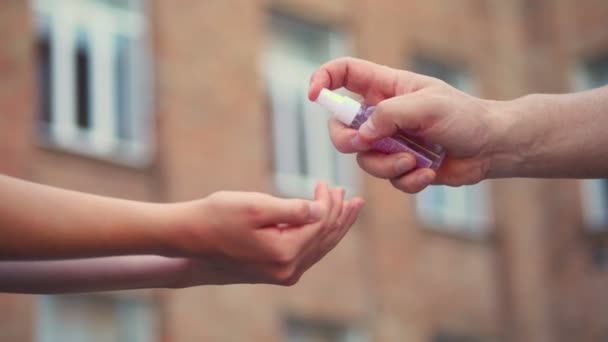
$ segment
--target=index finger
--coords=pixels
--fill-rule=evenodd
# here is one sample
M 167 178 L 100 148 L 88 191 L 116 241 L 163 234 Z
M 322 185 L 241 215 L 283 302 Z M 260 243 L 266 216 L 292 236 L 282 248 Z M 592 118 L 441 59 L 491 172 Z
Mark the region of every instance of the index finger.
M 350 57 L 345 57 L 333 60 L 321 66 L 318 70 L 314 72 L 311 78 L 309 90 L 309 99 L 313 101 L 318 97 L 321 89 L 327 88 L 332 90 L 343 87 L 364 97 L 365 103 L 373 105 L 387 98 L 406 93 L 418 90 L 424 85 L 424 77 L 416 74 L 391 68 L 371 62 Z

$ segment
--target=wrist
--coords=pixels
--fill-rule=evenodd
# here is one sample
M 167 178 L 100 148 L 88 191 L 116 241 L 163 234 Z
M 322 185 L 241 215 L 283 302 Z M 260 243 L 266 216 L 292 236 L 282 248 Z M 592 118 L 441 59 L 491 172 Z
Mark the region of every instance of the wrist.
M 201 200 L 171 204 L 165 204 L 159 212 L 161 213 L 162 228 L 160 230 L 160 254 L 172 257 L 198 257 L 211 254 L 212 243 L 210 241 L 210 231 L 206 214 L 207 200 Z
M 136 215 L 139 221 L 138 228 L 140 232 L 138 234 L 139 244 L 143 246 L 138 250 L 129 254 L 150 255 L 173 256 L 174 252 L 173 239 L 172 235 L 173 223 L 171 204 L 145 203 L 137 203 L 138 207 Z
M 168 222 L 166 213 L 166 205 L 144 202 L 109 199 L 106 203 L 111 203 L 111 206 L 106 206 L 106 220 L 95 220 L 100 225 L 94 226 L 95 230 L 88 238 L 91 252 L 77 257 L 95 257 L 129 255 L 166 255 L 170 247 L 167 240 L 167 232 Z
M 494 101 L 490 131 L 490 141 L 488 150 L 489 160 L 489 167 L 488 178 L 493 178 L 516 177 L 522 175 L 524 168 L 532 161 L 542 139 L 539 139 L 542 135 L 540 131 L 534 127 L 534 120 L 529 120 L 534 114 L 530 112 L 532 108 L 531 104 L 537 101 L 536 95 L 529 95 L 524 97 L 509 101 Z

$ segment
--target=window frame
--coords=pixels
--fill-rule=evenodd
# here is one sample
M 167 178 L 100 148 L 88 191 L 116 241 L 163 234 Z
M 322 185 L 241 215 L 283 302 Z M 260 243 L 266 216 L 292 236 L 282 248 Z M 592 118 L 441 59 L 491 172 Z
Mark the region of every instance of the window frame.
M 71 310 L 86 311 L 77 317 L 84 319 L 80 322 L 85 325 L 73 326 L 76 330 L 76 334 L 81 336 L 93 334 L 95 331 L 88 331 L 86 325 L 91 317 L 87 317 L 92 307 L 102 304 L 109 304 L 112 311 L 112 323 L 115 328 L 115 332 L 119 341 L 149 342 L 154 341 L 160 341 L 160 335 L 161 331 L 157 328 L 160 322 L 160 311 L 156 304 L 150 298 L 135 296 L 103 294 L 81 294 L 77 295 L 46 295 L 38 297 L 37 326 L 35 340 L 39 342 L 54 342 L 62 336 L 60 330 L 66 328 L 62 321 L 65 315 L 58 315 L 56 310 L 62 309 L 60 302 L 64 301 L 73 306 Z M 132 327 L 140 327 L 137 331 L 133 332 Z
M 284 21 L 293 20 L 298 25 L 309 25 L 315 29 L 326 30 L 329 54 L 332 58 L 345 55 L 350 48 L 349 40 L 345 34 L 330 27 L 315 24 L 315 22 L 282 14 L 270 12 L 268 34 L 270 46 L 262 58 L 261 68 L 267 92 L 272 135 L 273 170 L 272 175 L 276 191 L 282 195 L 293 197 L 310 197 L 317 182 L 325 179 L 333 186 L 343 186 L 348 194 L 355 194 L 359 180 L 354 156 L 339 153 L 333 146 L 327 133 L 327 120 L 329 116 L 319 107 L 307 100 L 306 93 L 309 78 L 319 65 L 289 52 L 282 47 L 276 48 L 274 41 L 276 37 L 273 32 L 274 20 Z M 302 107 L 303 118 L 294 117 L 294 111 L 284 110 L 291 118 L 280 117 L 276 108 L 283 106 L 296 107 L 295 103 L 285 104 L 279 100 L 291 97 L 300 96 L 297 100 Z M 304 139 L 306 146 L 299 146 L 297 127 L 288 128 L 296 123 L 302 119 L 306 127 Z M 297 170 L 302 166 L 300 160 L 304 156 L 309 171 L 305 174 L 300 174 Z M 289 87 L 300 90 L 297 94 L 289 94 Z M 302 149 L 306 151 L 305 156 L 298 155 Z M 290 70 L 291 72 L 276 72 L 276 70 Z
M 587 179 L 579 181 L 580 195 L 580 201 L 582 216 L 582 221 L 586 232 L 594 234 L 608 234 L 608 178 L 604 179 Z M 606 63 L 608 69 L 608 51 L 602 55 L 597 55 L 590 58 L 581 58 L 575 64 L 571 83 L 574 91 L 583 91 L 592 89 L 603 85 L 593 82 L 589 68 L 589 64 L 597 61 L 600 57 Z M 604 85 L 608 85 L 608 77 Z M 603 187 L 603 191 L 597 189 Z
M 354 324 L 350 324 L 347 322 L 323 320 L 324 319 L 307 319 L 293 316 L 289 316 L 284 320 L 283 327 L 286 342 L 299 342 L 306 341 L 306 335 L 302 336 L 301 333 L 309 331 L 314 333 L 318 333 L 323 337 L 336 337 L 338 342 L 365 342 L 370 340 L 363 329 Z
M 146 168 L 151 162 L 155 151 L 154 136 L 155 127 L 152 104 L 152 67 L 147 18 L 148 9 L 144 1 L 127 1 L 128 8 L 121 8 L 95 1 L 71 2 L 69 7 L 46 0 L 33 0 L 32 7 L 37 26 L 37 40 L 48 44 L 50 52 L 49 68 L 50 80 L 49 85 L 50 121 L 46 123 L 41 114 L 38 118 L 39 143 L 42 147 L 64 151 L 135 168 Z M 116 42 L 119 36 L 125 36 L 132 40 L 129 49 L 129 84 L 123 85 L 129 92 L 129 100 L 124 103 L 127 117 L 132 129 L 132 139 L 122 139 L 119 135 L 118 119 L 119 111 L 116 90 L 119 47 Z M 76 85 L 75 56 L 82 33 L 86 36 L 88 58 L 89 102 L 89 128 L 79 128 L 76 113 Z M 117 20 L 115 16 L 119 16 L 122 20 Z

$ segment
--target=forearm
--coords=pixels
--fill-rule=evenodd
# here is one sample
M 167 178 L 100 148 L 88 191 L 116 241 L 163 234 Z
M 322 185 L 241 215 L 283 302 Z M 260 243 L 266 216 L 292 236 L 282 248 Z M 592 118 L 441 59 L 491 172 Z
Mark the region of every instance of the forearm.
M 493 144 L 494 156 L 489 176 L 493 178 L 506 177 L 579 178 L 599 178 L 608 176 L 608 104 L 608 87 L 580 93 L 563 95 L 533 95 L 499 105 L 502 111 L 497 115 L 501 116 Z
M 0 292 L 24 293 L 33 294 L 49 294 L 123 290 L 147 288 L 173 288 L 182 284 L 182 278 L 186 271 L 187 263 L 184 259 L 155 256 L 123 256 L 117 257 L 72 260 L 38 261 L 0 262 Z
M 163 206 L 159 205 L 107 198 L 54 188 L 27 182 L 0 175 L 0 243 L 0 260 L 64 259 L 122 255 L 162 254 L 167 248 L 166 233 L 167 223 L 163 214 Z

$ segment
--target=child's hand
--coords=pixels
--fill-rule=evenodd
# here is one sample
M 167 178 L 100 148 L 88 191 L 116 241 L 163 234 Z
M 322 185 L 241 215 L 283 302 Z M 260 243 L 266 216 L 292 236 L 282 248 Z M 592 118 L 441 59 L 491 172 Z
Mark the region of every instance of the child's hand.
M 355 221 L 363 204 L 359 197 L 347 202 L 343 200 L 344 193 L 343 189 L 328 189 L 327 185 L 319 184 L 316 190 L 314 201 L 295 199 L 282 199 L 259 193 L 227 192 L 218 192 L 203 200 L 174 205 L 172 213 L 180 224 L 175 231 L 179 236 L 174 236 L 180 256 L 185 256 L 184 265 L 185 277 L 176 285 L 180 287 L 208 284 L 248 283 L 268 283 L 286 285 L 294 284 L 304 272 L 331 250 L 347 232 Z

